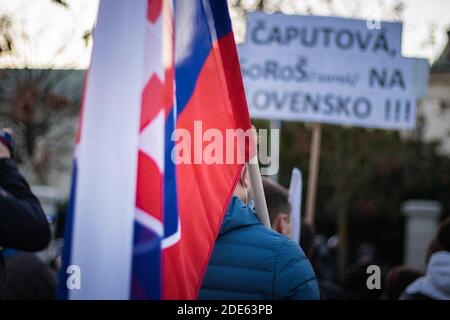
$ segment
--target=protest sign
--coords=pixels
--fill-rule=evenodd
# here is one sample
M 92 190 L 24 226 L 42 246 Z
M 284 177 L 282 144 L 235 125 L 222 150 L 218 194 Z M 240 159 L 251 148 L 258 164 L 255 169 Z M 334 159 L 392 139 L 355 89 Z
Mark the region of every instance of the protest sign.
M 239 47 L 240 62 L 251 116 L 256 118 L 349 125 L 374 128 L 397 129 L 411 129 L 415 128 L 416 102 L 418 98 L 425 96 L 428 79 L 428 63 L 426 59 L 406 58 L 401 56 L 401 35 L 402 27 L 400 23 L 386 22 L 380 23 L 380 29 L 369 28 L 367 21 L 361 20 L 326 17 L 255 13 L 249 15 L 247 42 Z

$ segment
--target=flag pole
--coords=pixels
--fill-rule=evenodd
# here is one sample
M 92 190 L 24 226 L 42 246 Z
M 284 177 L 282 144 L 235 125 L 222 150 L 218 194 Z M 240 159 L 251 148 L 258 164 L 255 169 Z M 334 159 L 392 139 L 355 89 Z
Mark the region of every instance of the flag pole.
M 255 203 L 256 213 L 261 223 L 267 227 L 271 228 L 266 201 L 260 172 L 257 152 L 255 152 L 255 156 L 248 162 L 247 167 L 254 198 Z M 255 143 L 255 147 L 257 144 L 257 135 L 256 130 L 252 125 L 253 129 L 253 136 Z M 257 148 L 254 149 L 257 150 Z
M 255 161 L 252 159 L 247 165 L 251 184 L 253 192 L 255 203 L 256 213 L 261 223 L 269 228 L 271 227 L 269 218 L 268 211 L 263 188 L 262 181 L 260 173 L 259 166 L 257 159 L 256 159 L 256 163 L 249 163 Z
M 305 219 L 308 224 L 314 224 L 315 212 L 317 185 L 319 165 L 320 156 L 321 134 L 321 123 L 314 123 L 313 126 L 311 149 L 310 161 L 308 182 L 307 197 L 307 208 L 306 215 Z

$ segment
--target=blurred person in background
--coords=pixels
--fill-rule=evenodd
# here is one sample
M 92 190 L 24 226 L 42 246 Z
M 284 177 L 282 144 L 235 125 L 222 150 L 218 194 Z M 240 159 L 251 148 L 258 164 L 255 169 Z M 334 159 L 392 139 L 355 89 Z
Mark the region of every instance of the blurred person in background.
M 291 206 L 288 200 L 289 196 L 288 190 L 279 184 L 268 178 L 262 177 L 264 191 L 269 217 L 270 222 L 273 230 L 290 238 L 292 235 L 292 231 Z
M 271 224 L 273 230 L 288 237 L 292 237 L 292 230 L 291 207 L 289 201 L 289 191 L 285 188 L 271 179 L 264 177 L 262 179 L 265 196 L 268 209 L 269 217 Z M 308 224 L 302 222 L 301 229 L 301 236 L 300 243 L 302 249 L 312 264 L 317 276 L 321 299 L 327 299 L 338 300 L 344 297 L 342 290 L 330 283 L 322 280 L 314 267 L 313 257 L 314 251 L 313 240 L 314 242 L 314 228 Z
M 404 290 L 414 281 L 423 275 L 421 272 L 415 270 L 402 265 L 390 269 L 386 277 L 384 287 L 384 292 L 382 296 L 382 300 L 398 300 Z
M 440 226 L 436 236 L 430 245 L 427 260 L 427 267 L 425 275 L 416 280 L 408 286 L 400 297 L 400 300 L 450 300 L 450 216 Z
M 311 251 L 310 260 L 316 273 L 320 279 L 333 283 L 337 283 L 338 279 L 337 273 L 336 254 L 337 237 L 335 236 L 328 239 L 326 235 L 320 234 L 314 234 L 312 241 L 312 247 Z M 301 237 L 301 244 L 303 245 L 304 241 L 305 233 Z M 309 225 L 306 228 L 312 229 Z
M 300 242 L 301 246 L 305 251 L 312 264 L 317 276 L 322 300 L 343 300 L 347 298 L 343 289 L 329 279 L 327 269 L 335 269 L 335 264 L 331 256 L 330 250 L 326 243 L 326 239 L 322 240 L 322 236 L 316 237 L 314 227 L 302 221 L 301 226 L 301 231 Z M 325 276 L 322 274 L 325 273 Z
M 221 226 L 204 278 L 199 295 L 199 299 L 232 299 L 251 300 L 274 299 L 278 300 L 287 299 L 319 299 L 319 291 L 316 277 L 309 261 L 299 246 L 287 237 L 268 228 L 260 222 L 253 207 L 252 192 L 247 167 L 244 167 Z M 289 217 L 284 217 L 279 225 L 288 233 L 288 225 Z M 290 210 L 284 214 L 290 215 Z
M 48 244 L 50 240 L 50 229 L 45 215 L 42 209 L 39 201 L 32 193 L 28 184 L 18 171 L 16 166 L 12 158 L 14 151 L 14 143 L 11 132 L 8 129 L 0 130 L 0 248 L 2 248 L 0 254 L 0 298 L 5 297 L 6 292 L 4 259 L 3 254 L 4 248 L 33 252 L 43 250 Z
M 367 268 L 372 265 L 380 266 L 381 272 L 381 280 L 383 283 L 386 270 L 383 267 L 379 260 L 377 250 L 374 244 L 366 241 L 362 243 L 357 247 L 356 254 L 356 260 L 348 269 L 344 285 L 349 299 L 364 300 L 379 300 L 381 295 L 381 290 L 370 290 L 367 286 Z
M 21 252 L 7 259 L 5 265 L 5 282 L 4 299 L 11 300 L 52 300 L 56 298 L 57 282 L 57 272 L 34 254 L 31 253 Z

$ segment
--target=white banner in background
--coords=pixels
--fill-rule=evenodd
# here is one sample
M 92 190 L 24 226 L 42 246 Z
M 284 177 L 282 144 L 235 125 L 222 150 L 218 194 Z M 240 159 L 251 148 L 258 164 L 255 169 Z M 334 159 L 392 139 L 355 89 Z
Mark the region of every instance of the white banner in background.
M 402 27 L 400 23 L 380 22 L 380 29 L 369 28 L 367 21 L 361 20 L 325 17 L 254 13 L 249 15 L 247 42 L 238 49 L 250 113 L 253 118 L 326 123 L 388 129 L 414 129 L 416 119 L 416 100 L 426 95 L 428 79 L 428 62 L 424 59 L 405 58 L 401 56 L 401 37 Z
M 302 192 L 302 178 L 301 171 L 297 168 L 293 168 L 291 176 L 289 191 L 289 200 L 291 207 L 292 231 L 292 239 L 300 245 L 301 227 L 301 214 Z

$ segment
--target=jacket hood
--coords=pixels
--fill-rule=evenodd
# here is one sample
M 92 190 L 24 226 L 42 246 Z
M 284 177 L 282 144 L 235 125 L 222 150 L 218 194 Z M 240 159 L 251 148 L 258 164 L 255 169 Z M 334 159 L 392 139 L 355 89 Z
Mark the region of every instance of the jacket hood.
M 440 251 L 433 254 L 430 258 L 425 276 L 418 279 L 411 284 L 405 291 L 409 294 L 420 293 L 435 299 L 444 300 L 450 300 L 450 252 L 446 251 Z
M 260 224 L 260 222 L 256 215 L 255 210 L 250 206 L 246 206 L 237 196 L 233 196 L 224 218 L 222 224 L 219 234 L 223 234 L 235 229 L 241 228 L 242 227 L 256 224 Z

